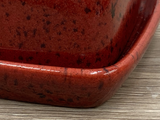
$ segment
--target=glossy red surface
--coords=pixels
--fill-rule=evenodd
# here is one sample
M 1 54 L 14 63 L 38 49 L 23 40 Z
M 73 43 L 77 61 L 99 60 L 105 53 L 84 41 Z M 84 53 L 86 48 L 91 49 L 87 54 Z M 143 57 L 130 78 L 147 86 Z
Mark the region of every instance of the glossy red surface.
M 0 0 L 0 41 L 1 45 L 0 50 L 0 72 L 0 96 L 1 98 L 46 104 L 71 107 L 94 107 L 100 105 L 110 98 L 121 85 L 128 75 L 133 70 L 144 53 L 157 26 L 160 18 L 160 0 L 133 0 L 108 0 L 107 2 L 94 0 L 90 1 L 85 0 L 80 2 L 72 0 L 68 0 L 65 4 L 60 0 L 54 1 L 38 0 L 42 2 L 31 2 L 34 0 L 7 0 L 9 1 Z M 63 31 L 65 26 L 67 31 Z
M 11 0 L 3 1 L 5 0 L 0 0 L 1 5 L 0 10 L 0 46 L 1 54 L 0 59 L 4 60 L 34 64 L 47 65 L 52 66 L 82 68 L 100 68 L 105 66 L 109 66 L 115 63 L 121 55 L 124 50 L 125 46 L 134 42 L 133 38 L 131 36 L 136 29 L 139 28 L 138 23 L 142 28 L 137 30 L 140 33 L 146 23 L 144 19 L 148 20 L 149 16 L 152 14 L 156 1 L 148 2 L 145 0 L 103 0 L 99 1 L 95 0 L 88 1 L 88 0 L 81 1 L 75 0 L 55 0 L 36 0 L 38 1 L 30 0 Z M 141 11 L 146 11 L 145 8 L 149 3 L 149 10 L 145 13 L 149 14 L 142 18 Z

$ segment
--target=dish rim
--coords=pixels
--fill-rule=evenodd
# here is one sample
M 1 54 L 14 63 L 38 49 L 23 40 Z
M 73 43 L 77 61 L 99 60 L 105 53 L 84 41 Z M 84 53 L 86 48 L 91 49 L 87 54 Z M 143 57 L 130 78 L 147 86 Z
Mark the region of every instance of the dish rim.
M 130 63 L 130 58 L 133 57 L 132 54 L 136 54 L 137 55 L 137 60 L 139 60 L 142 55 L 146 49 L 146 48 L 150 42 L 150 40 L 154 33 L 158 25 L 160 18 L 160 0 L 157 0 L 157 2 L 154 10 L 152 15 L 151 16 L 150 20 L 148 20 L 146 25 L 141 34 L 136 41 L 136 42 L 131 48 L 128 52 L 123 58 L 119 60 L 114 64 L 113 65 L 102 68 L 87 69 L 85 68 L 74 68 L 64 67 L 54 66 L 40 65 L 25 63 L 16 62 L 10 61 L 0 60 L 0 67 L 2 66 L 13 67 L 19 69 L 24 69 L 29 72 L 36 71 L 43 72 L 47 72 L 45 73 L 51 72 L 56 75 L 62 75 L 67 74 L 69 77 L 73 72 L 72 76 L 84 76 L 84 75 L 89 77 L 91 75 L 101 75 L 99 76 L 106 74 L 106 72 L 109 73 L 115 72 L 117 69 L 125 66 L 129 66 L 131 62 Z M 145 45 L 142 45 L 145 47 L 140 48 L 140 47 L 145 41 Z M 133 63 L 138 62 L 135 59 L 134 61 Z

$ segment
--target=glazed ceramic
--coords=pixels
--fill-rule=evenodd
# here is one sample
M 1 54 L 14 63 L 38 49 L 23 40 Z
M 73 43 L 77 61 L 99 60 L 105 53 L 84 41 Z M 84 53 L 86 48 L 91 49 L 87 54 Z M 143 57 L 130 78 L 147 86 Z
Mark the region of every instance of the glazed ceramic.
M 100 105 L 109 99 L 121 85 L 135 67 L 145 51 L 158 24 L 160 16 L 160 0 L 98 0 L 84 0 L 80 1 L 78 0 L 59 0 L 55 1 L 47 0 L 6 0 L 8 1 L 0 0 L 0 60 L 0 98 L 16 100 L 30 102 L 60 106 L 73 107 L 95 107 Z
M 83 1 L 75 0 L 8 0 L 0 0 L 1 5 L 0 10 L 0 46 L 1 54 L 0 59 L 10 61 L 45 65 L 62 67 L 83 68 L 100 68 L 114 64 L 119 58 L 124 50 L 125 46 L 129 44 L 131 35 L 137 24 L 141 24 L 139 18 L 141 16 L 140 9 L 144 10 L 145 9 L 143 4 L 149 4 L 144 0 L 81 0 Z M 146 20 L 149 18 L 147 18 L 153 11 L 156 2 L 157 1 L 150 2 L 149 10 L 146 13 Z M 145 21 L 141 28 L 144 29 Z

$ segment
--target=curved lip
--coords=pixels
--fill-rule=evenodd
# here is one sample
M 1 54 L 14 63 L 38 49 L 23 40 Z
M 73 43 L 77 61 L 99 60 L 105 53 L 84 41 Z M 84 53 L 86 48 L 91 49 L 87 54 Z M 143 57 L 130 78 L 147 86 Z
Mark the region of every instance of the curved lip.
M 51 66 L 41 65 L 22 63 L 14 62 L 10 61 L 0 60 L 0 66 L 5 66 L 10 68 L 12 67 L 16 68 L 15 67 L 20 70 L 24 69 L 29 72 L 35 71 L 44 72 L 49 73 L 47 72 L 52 72 L 52 74 L 59 75 L 70 75 L 70 73 L 76 73 L 74 74 L 75 76 L 79 76 L 86 75 L 88 78 L 91 74 L 92 76 L 97 75 L 105 75 L 111 73 L 116 72 L 118 68 L 126 66 L 130 66 L 130 62 L 133 53 L 137 54 L 137 61 L 138 60 L 140 59 L 138 53 L 139 52 L 140 54 L 140 55 L 144 53 L 145 49 L 145 48 L 149 43 L 151 38 L 155 31 L 157 26 L 160 19 L 160 0 L 157 0 L 157 4 L 156 5 L 153 13 L 145 28 L 136 42 L 125 56 L 116 63 L 110 66 L 103 68 L 90 69 L 78 68 L 70 68 Z M 142 42 L 144 45 L 144 41 L 145 39 L 145 44 L 143 48 L 140 49 Z M 134 59 L 134 62 L 132 60 L 132 64 L 136 62 Z M 139 50 L 139 49 L 141 50 L 137 52 L 138 49 Z M 131 56 L 130 57 L 130 58 L 127 57 Z M 73 74 L 71 75 L 73 76 Z

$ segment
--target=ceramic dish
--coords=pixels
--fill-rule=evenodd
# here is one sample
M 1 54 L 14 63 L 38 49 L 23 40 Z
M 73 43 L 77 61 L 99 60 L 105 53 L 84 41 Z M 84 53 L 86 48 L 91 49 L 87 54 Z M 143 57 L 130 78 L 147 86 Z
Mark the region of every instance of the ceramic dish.
M 37 2 L 33 0 L 10 0 L 6 1 L 0 0 L 1 29 L 0 32 L 0 54 L 0 98 L 36 103 L 70 107 L 95 107 L 100 105 L 112 97 L 115 92 L 121 85 L 135 67 L 143 55 L 149 44 L 152 36 L 154 34 L 160 18 L 160 0 L 136 0 L 132 1 L 116 0 L 110 1 L 106 4 L 103 0 L 96 2 L 97 8 L 93 7 L 91 3 L 86 3 L 90 7 L 85 7 L 82 13 L 84 20 L 80 20 L 73 15 L 76 20 L 71 20 L 72 24 L 66 21 L 61 21 L 61 25 L 67 25 L 67 27 L 63 26 L 63 30 L 66 30 L 68 26 L 75 26 L 72 29 L 75 34 L 79 34 L 79 30 L 83 36 L 75 39 L 74 44 L 63 41 L 63 37 L 61 30 L 57 32 L 59 25 L 56 26 L 57 41 L 59 40 L 56 45 L 49 41 L 53 37 L 45 38 L 50 35 L 45 35 L 51 31 L 48 27 L 52 22 L 46 19 L 41 19 L 45 24 L 42 31 L 39 29 L 40 21 L 26 25 L 34 16 L 38 17 L 36 12 L 38 11 L 43 12 L 36 6 L 41 6 L 48 5 L 42 11 L 48 13 L 51 7 L 60 12 L 65 10 L 68 11 L 64 13 L 70 13 L 74 14 L 81 11 L 81 9 L 76 9 L 75 4 L 71 4 L 72 2 L 68 4 L 64 4 L 53 1 L 48 2 L 44 0 Z M 105 15 L 104 8 L 105 6 L 108 13 L 107 19 L 112 24 L 105 23 L 104 20 L 106 18 L 98 19 L 101 14 Z M 83 42 L 78 42 L 78 40 L 84 38 L 95 38 L 93 42 L 89 41 Z M 37 33 L 43 40 L 36 42 L 29 41 L 36 37 Z M 70 39 L 77 36 L 67 35 L 66 40 L 72 42 Z M 87 27 L 88 24 L 92 27 L 89 32 L 85 36 Z M 92 23 L 96 23 L 96 25 L 103 26 L 107 25 L 108 28 L 102 27 L 98 28 Z M 67 10 L 65 9 L 70 5 L 75 6 L 71 9 Z M 104 34 L 106 39 L 109 39 L 109 42 L 103 41 Z M 43 16 L 48 18 L 51 14 L 43 14 Z M 62 16 L 57 15 L 57 20 L 61 20 Z M 95 10 L 94 14 L 98 16 L 98 18 L 94 17 L 92 11 Z M 25 10 L 34 13 L 25 14 Z M 87 17 L 83 16 L 83 12 L 87 13 Z M 76 22 L 79 22 L 79 26 L 75 27 Z M 86 19 L 88 16 L 95 19 Z M 87 24 L 83 24 L 86 20 Z M 98 38 L 102 40 L 99 42 Z M 69 21 L 71 17 L 67 17 L 69 19 Z M 105 49 L 101 49 L 105 46 Z M 27 21 L 23 23 L 22 21 Z M 108 35 L 105 34 L 106 31 Z

